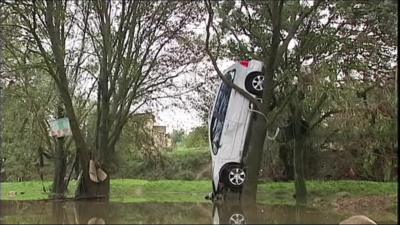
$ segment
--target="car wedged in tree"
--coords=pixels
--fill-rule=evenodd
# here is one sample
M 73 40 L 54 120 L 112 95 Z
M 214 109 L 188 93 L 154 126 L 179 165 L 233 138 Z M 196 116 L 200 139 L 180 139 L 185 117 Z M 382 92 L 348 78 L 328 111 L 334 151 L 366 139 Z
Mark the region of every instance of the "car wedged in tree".
M 252 104 L 248 99 L 228 85 L 222 82 L 219 87 L 209 118 L 209 138 L 212 160 L 212 174 L 213 196 L 225 190 L 230 190 L 236 192 L 240 191 L 246 178 L 246 169 L 242 162 L 246 152 L 246 142 L 250 125 L 252 112 Z M 255 60 L 243 61 L 235 63 L 223 72 L 224 76 L 239 87 L 247 92 L 257 98 L 261 98 L 264 78 L 263 72 L 263 62 Z

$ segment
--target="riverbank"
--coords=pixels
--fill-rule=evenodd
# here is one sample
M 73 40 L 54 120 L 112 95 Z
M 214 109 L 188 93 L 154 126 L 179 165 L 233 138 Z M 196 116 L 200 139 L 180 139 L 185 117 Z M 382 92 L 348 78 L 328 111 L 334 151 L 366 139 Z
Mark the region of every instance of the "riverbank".
M 332 210 L 339 214 L 344 215 L 366 214 L 373 218 L 385 218 L 385 221 L 397 221 L 397 183 L 392 182 L 348 181 L 307 181 L 308 199 L 308 207 L 317 208 L 324 210 Z M 210 202 L 203 198 L 207 193 L 211 191 L 211 182 L 208 180 L 194 181 L 174 180 L 160 180 L 154 181 L 131 179 L 116 179 L 111 181 L 111 191 L 110 201 L 120 203 L 142 203 L 146 202 L 165 203 L 205 203 Z M 50 199 L 49 194 L 43 191 L 43 185 L 47 191 L 52 183 L 47 181 L 42 184 L 40 181 L 29 181 L 27 182 L 8 182 L 0 184 L 1 195 L 0 200 L 15 200 L 19 201 L 36 200 L 46 200 Z M 258 202 L 262 204 L 273 205 L 295 205 L 295 201 L 293 197 L 294 190 L 294 186 L 293 182 L 269 182 L 259 184 L 258 193 Z M 72 198 L 77 183 L 73 180 L 68 188 L 67 197 Z
M 111 182 L 111 201 L 122 202 L 140 202 L 145 201 L 168 202 L 205 202 L 204 196 L 211 191 L 211 182 L 208 180 L 192 181 L 180 180 L 154 180 L 154 181 L 134 179 L 113 179 Z M 307 181 L 308 199 L 315 204 L 321 202 L 350 197 L 361 197 L 380 196 L 384 197 L 393 196 L 397 196 L 397 183 L 391 182 L 349 181 Z M 1 195 L 0 199 L 5 200 L 42 200 L 50 198 L 49 194 L 43 191 L 43 186 L 45 190 L 49 190 L 51 185 L 50 181 L 41 182 L 39 181 L 28 181 L 26 182 L 5 182 L 0 184 Z M 295 203 L 293 196 L 294 190 L 294 186 L 293 182 L 270 182 L 259 184 L 258 193 L 258 199 L 260 203 L 271 204 L 280 204 L 291 205 Z M 67 197 L 73 197 L 74 192 L 76 185 L 76 181 L 71 181 L 68 188 Z

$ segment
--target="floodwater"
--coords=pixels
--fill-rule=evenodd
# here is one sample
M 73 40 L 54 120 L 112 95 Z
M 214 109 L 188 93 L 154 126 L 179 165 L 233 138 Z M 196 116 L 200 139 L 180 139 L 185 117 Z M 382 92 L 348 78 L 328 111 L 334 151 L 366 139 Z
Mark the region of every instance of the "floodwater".
M 322 212 L 312 208 L 301 208 L 293 206 L 279 206 L 257 205 L 253 207 L 242 207 L 238 204 L 228 204 L 214 205 L 210 203 L 126 203 L 91 201 L 75 201 L 69 200 L 65 201 L 0 201 L 0 224 L 256 224 L 254 223 L 267 224 L 338 224 L 344 217 L 333 213 Z

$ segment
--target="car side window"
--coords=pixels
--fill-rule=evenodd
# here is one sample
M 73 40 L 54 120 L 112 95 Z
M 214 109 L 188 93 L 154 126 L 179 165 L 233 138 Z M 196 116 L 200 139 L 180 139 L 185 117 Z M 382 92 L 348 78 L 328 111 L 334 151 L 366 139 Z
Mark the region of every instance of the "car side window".
M 220 142 L 224 125 L 226 113 L 228 107 L 231 91 L 233 89 L 223 82 L 220 87 L 215 105 L 214 110 L 212 113 L 211 126 L 210 124 L 211 134 L 212 150 L 215 156 L 217 154 L 220 147 L 221 147 Z M 235 70 L 232 70 L 228 72 L 224 75 L 232 82 L 233 82 L 235 75 Z

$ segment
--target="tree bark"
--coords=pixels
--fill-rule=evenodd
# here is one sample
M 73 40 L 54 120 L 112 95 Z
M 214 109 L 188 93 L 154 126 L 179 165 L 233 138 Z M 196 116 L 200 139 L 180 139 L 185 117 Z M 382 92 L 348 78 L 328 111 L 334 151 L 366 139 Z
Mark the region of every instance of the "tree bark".
M 66 182 L 64 178 L 65 178 L 66 174 L 66 161 L 65 142 L 64 137 L 58 137 L 56 138 L 55 139 L 56 143 L 55 148 L 55 169 L 53 181 L 53 188 L 52 188 L 55 195 L 54 197 L 57 198 L 64 198 L 64 196 L 66 189 Z M 64 118 L 64 114 L 63 109 L 61 105 L 58 105 L 57 119 Z
M 78 179 L 81 169 L 80 164 L 79 156 L 78 154 L 74 157 L 76 157 L 75 160 L 73 167 L 74 165 L 74 179 Z
M 252 121 L 252 125 L 250 129 L 249 138 L 248 152 L 244 160 L 244 164 L 246 167 L 246 171 L 247 177 L 245 181 L 241 195 L 241 199 L 244 205 L 252 205 L 256 203 L 257 184 L 258 178 L 258 172 L 260 169 L 261 162 L 260 158 L 262 155 L 266 132 L 267 131 L 265 118 L 258 114 L 253 114 Z
M 304 143 L 305 142 L 307 130 L 304 130 L 301 117 L 301 114 L 297 100 L 294 104 L 294 113 L 293 117 L 294 121 L 294 158 L 294 166 L 295 172 L 294 170 L 295 186 L 295 194 L 296 204 L 301 205 L 305 205 L 307 202 L 307 193 L 305 180 L 304 175 L 304 148 L 306 147 Z
M 4 127 L 3 110 L 5 101 L 4 100 L 4 91 L 3 82 L 1 78 L 3 71 L 3 53 L 2 55 L 3 47 L 3 38 L 2 31 L 0 28 L 0 152 L 3 152 L 2 146 L 3 138 L 2 140 L 3 134 L 3 125 Z M 3 158 L 0 158 L 0 181 L 3 181 L 3 167 L 4 165 Z
M 295 142 L 294 147 L 295 145 L 294 154 L 294 160 L 295 174 L 294 172 L 295 178 L 295 186 L 296 204 L 302 205 L 307 203 L 307 193 L 305 180 L 304 175 L 304 147 L 302 138 L 298 139 L 300 140 L 295 140 Z
M 244 162 L 247 168 L 247 178 L 245 181 L 242 192 L 242 199 L 243 203 L 247 205 L 256 203 L 257 185 L 259 172 L 263 154 L 265 139 L 268 125 L 267 116 L 271 110 L 271 105 L 273 101 L 273 90 L 274 84 L 273 79 L 275 72 L 273 65 L 274 65 L 274 57 L 269 57 L 265 56 L 266 60 L 265 67 L 263 68 L 264 80 L 264 89 L 262 97 L 263 101 L 260 109 L 255 108 L 257 112 L 253 112 L 253 120 L 250 127 L 251 131 L 249 137 L 249 146 L 248 152 L 246 158 Z M 272 52 L 276 52 L 278 47 L 277 40 L 273 38 Z
M 286 138 L 282 141 L 286 142 L 280 146 L 279 149 L 279 157 L 282 162 L 283 162 L 284 166 L 284 170 L 285 180 L 294 180 L 293 155 L 293 149 L 287 144 L 288 140 Z

